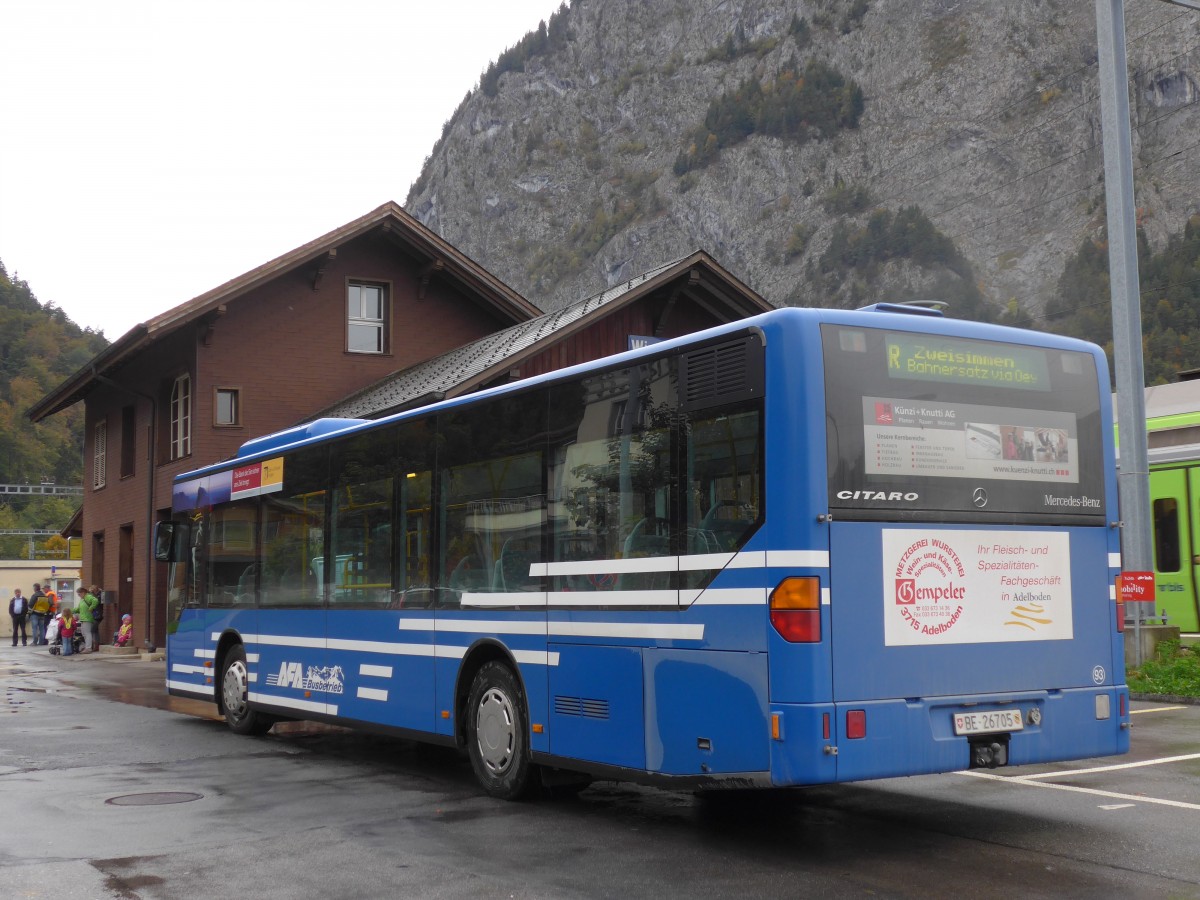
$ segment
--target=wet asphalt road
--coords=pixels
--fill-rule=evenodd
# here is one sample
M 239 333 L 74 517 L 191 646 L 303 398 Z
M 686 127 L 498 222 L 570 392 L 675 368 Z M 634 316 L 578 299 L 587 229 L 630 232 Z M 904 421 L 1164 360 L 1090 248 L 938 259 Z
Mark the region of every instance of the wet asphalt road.
M 1200 708 L 1135 703 L 1135 750 L 1129 757 L 999 771 L 992 776 L 954 774 L 782 792 L 705 798 L 622 784 L 598 783 L 575 798 L 504 804 L 481 795 L 463 758 L 384 737 L 297 725 L 262 739 L 237 737 L 223 728 L 212 706 L 163 694 L 164 664 L 90 657 L 63 660 L 38 650 L 1 647 L 0 657 L 0 898 L 184 898 L 563 897 L 1145 897 L 1200 898 Z

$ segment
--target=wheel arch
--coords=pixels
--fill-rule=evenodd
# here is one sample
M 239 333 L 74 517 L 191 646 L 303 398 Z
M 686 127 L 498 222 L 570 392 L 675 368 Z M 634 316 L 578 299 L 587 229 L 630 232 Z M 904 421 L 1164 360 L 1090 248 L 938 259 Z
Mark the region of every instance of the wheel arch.
M 454 738 L 457 746 L 465 748 L 467 733 L 466 723 L 467 703 L 471 687 L 479 670 L 489 662 L 498 661 L 505 663 L 512 671 L 521 689 L 526 719 L 529 720 L 528 693 L 523 674 L 512 653 L 504 644 L 493 638 L 483 638 L 472 644 L 464 655 L 458 671 L 454 694 Z
M 219 638 L 213 661 L 213 679 L 215 700 L 222 716 L 225 712 L 221 684 L 225 658 L 233 647 L 245 645 L 239 633 L 231 629 L 227 629 Z

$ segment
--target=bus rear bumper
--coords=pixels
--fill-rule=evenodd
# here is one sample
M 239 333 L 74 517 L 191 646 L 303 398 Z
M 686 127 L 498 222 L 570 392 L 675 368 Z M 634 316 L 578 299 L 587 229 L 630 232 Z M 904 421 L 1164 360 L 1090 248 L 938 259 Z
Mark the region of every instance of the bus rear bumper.
M 810 784 L 958 771 L 974 767 L 1012 766 L 1122 754 L 1129 750 L 1129 690 L 1122 685 L 1045 691 L 804 705 L 772 704 L 771 772 L 775 785 Z M 1020 712 L 1019 728 L 1013 710 Z

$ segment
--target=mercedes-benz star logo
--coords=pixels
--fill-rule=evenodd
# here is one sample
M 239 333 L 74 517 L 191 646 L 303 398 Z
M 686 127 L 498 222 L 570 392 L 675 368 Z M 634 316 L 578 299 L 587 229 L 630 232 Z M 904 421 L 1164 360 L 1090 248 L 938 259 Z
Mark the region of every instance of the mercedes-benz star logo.
M 980 487 L 975 489 L 972 496 L 972 501 L 975 507 L 982 508 L 986 506 L 988 502 L 988 496 L 986 490 Z

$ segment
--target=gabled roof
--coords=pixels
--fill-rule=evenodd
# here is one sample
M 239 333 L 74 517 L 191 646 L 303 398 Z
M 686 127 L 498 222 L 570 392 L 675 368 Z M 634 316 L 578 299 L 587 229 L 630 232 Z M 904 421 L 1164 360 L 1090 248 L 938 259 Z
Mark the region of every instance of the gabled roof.
M 453 397 L 473 391 L 550 346 L 591 325 L 594 321 L 634 302 L 677 279 L 684 279 L 692 299 L 719 317 L 730 321 L 774 309 L 770 303 L 731 275 L 702 250 L 659 267 L 572 305 L 488 336 L 394 374 L 350 396 L 313 417 L 372 418 L 437 399 Z
M 518 322 L 540 315 L 542 311 L 481 266 L 415 219 L 394 202 L 388 202 L 367 214 L 222 285 L 139 324 L 95 356 L 91 361 L 35 404 L 26 414 L 35 423 L 83 399 L 101 378 L 150 345 L 254 289 L 294 269 L 312 265 L 315 277 L 338 247 L 377 229 L 383 232 L 400 247 L 427 260 L 428 272 L 458 283 L 465 290 L 493 308 L 504 318 Z

